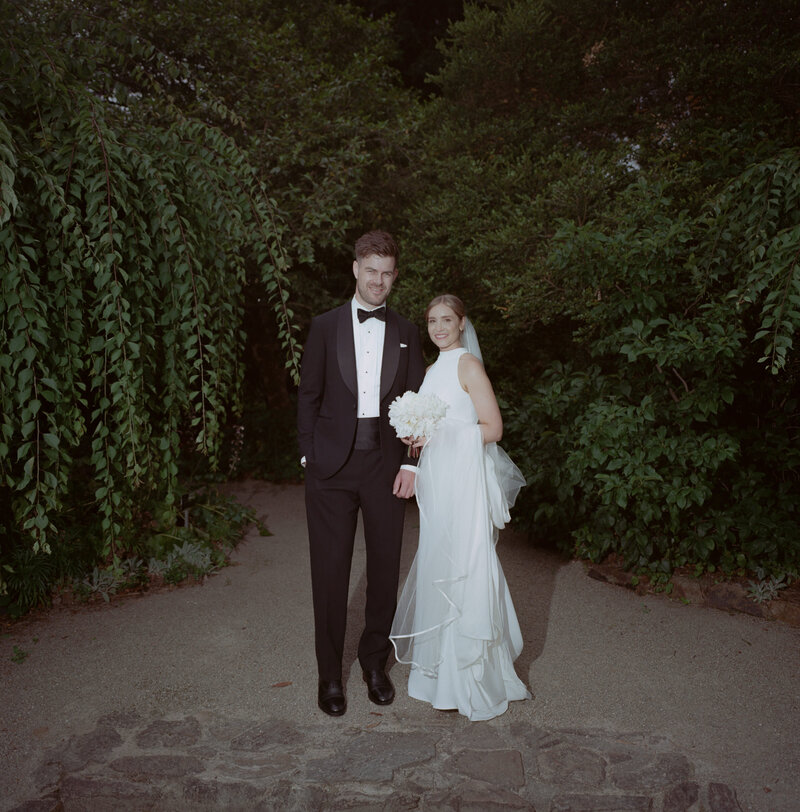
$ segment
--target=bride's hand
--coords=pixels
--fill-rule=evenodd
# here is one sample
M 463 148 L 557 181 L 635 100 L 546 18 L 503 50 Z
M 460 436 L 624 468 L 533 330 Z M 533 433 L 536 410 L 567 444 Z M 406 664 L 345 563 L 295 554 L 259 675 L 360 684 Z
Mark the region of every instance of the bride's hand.
M 427 438 L 423 437 L 418 437 L 408 436 L 400 438 L 402 442 L 408 446 L 408 455 L 414 458 L 418 457 L 421 449 L 427 441 Z

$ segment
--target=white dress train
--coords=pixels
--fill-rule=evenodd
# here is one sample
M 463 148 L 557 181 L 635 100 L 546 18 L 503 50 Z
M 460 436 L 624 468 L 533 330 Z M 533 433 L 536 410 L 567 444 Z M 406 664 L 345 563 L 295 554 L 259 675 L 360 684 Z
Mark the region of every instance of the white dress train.
M 391 635 L 398 661 L 412 665 L 408 685 L 409 695 L 440 709 L 455 709 L 473 721 L 490 719 L 505 712 L 509 701 L 531 698 L 512 666 L 522 648 L 522 636 L 507 585 L 495 548 L 499 529 L 510 519 L 509 510 L 525 480 L 515 465 L 495 443 L 484 446 L 474 406 L 458 380 L 458 359 L 467 351 L 461 348 L 442 352 L 427 374 L 419 392 L 436 394 L 449 405 L 445 418 L 422 452 L 416 476 L 416 494 L 420 517 L 420 533 L 418 550 L 399 600 Z

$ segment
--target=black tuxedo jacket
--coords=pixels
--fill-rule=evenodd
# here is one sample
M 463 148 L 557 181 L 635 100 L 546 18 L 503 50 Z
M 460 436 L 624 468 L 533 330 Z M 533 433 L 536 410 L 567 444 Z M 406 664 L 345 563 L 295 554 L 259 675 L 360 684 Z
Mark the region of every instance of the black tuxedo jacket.
M 301 455 L 305 456 L 307 470 L 323 480 L 335 474 L 347 461 L 355 438 L 358 404 L 356 363 L 351 306 L 349 302 L 313 319 L 303 355 L 298 400 L 298 439 Z M 399 470 L 408 448 L 398 439 L 388 420 L 388 405 L 407 390 L 417 390 L 425 375 L 419 332 L 416 326 L 387 307 L 381 374 L 379 422 L 382 454 L 387 473 Z

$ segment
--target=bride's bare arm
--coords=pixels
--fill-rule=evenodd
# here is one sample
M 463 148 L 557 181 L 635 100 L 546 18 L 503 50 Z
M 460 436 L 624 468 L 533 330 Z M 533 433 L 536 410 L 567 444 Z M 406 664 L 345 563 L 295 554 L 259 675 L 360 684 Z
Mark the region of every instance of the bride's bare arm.
M 458 360 L 458 374 L 459 382 L 464 390 L 469 394 L 475 408 L 483 437 L 484 444 L 498 441 L 502 438 L 503 430 L 503 423 L 498 404 L 490 381 L 481 362 L 473 355 L 465 353 Z

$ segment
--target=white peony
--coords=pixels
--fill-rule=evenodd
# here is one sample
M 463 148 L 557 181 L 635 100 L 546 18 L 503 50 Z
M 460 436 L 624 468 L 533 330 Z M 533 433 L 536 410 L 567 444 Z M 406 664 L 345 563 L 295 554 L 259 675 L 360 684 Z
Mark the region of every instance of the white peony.
M 434 394 L 422 394 L 407 390 L 403 395 L 398 397 L 390 404 L 388 412 L 390 424 L 395 430 L 398 437 L 431 437 L 444 417 L 448 406 L 441 398 Z

